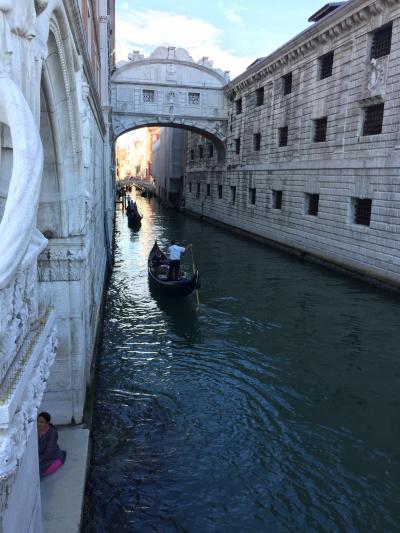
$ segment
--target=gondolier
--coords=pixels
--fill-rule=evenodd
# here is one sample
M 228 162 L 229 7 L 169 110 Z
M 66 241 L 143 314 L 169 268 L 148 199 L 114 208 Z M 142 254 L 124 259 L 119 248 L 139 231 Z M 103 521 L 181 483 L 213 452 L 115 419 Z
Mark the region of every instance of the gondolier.
M 177 245 L 175 240 L 171 240 L 171 244 L 168 249 L 170 267 L 169 274 L 169 280 L 173 280 L 175 281 L 179 279 L 180 269 L 180 264 L 181 254 L 187 250 L 191 248 L 192 244 L 188 244 L 186 248 L 181 246 Z

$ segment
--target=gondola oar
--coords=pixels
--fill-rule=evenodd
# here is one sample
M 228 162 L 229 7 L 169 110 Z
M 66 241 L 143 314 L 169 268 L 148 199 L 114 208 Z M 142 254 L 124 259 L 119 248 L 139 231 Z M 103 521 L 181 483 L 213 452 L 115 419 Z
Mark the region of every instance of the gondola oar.
M 191 247 L 192 264 L 193 270 L 193 275 L 195 275 L 196 270 L 194 260 L 193 247 Z M 197 287 L 196 287 L 195 291 L 196 293 L 197 307 L 199 308 L 200 303 L 199 300 L 199 295 Z

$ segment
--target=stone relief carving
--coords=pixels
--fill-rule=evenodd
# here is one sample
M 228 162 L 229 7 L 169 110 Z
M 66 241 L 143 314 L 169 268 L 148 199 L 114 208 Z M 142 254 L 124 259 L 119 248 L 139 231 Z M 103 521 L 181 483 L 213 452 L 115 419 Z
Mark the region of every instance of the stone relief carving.
M 370 92 L 375 91 L 373 92 L 379 91 L 384 80 L 385 69 L 384 64 L 376 59 L 372 59 L 370 63 L 368 75 L 368 80 L 367 87 Z

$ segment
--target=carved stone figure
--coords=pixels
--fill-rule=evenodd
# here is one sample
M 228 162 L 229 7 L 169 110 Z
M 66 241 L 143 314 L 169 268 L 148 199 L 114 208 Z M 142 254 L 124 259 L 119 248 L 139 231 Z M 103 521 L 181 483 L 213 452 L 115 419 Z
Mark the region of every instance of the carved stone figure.
M 367 86 L 369 91 L 377 91 L 380 87 L 381 83 L 383 82 L 384 76 L 384 65 L 378 61 L 375 58 L 371 60 L 370 67 L 368 84 Z

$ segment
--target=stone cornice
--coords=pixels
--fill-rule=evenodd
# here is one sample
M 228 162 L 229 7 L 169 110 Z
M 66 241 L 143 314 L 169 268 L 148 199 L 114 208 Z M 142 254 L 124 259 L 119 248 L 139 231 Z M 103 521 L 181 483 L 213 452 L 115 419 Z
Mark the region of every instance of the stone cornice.
M 254 85 L 272 75 L 283 68 L 293 64 L 301 58 L 305 57 L 311 53 L 318 47 L 330 42 L 340 35 L 354 31 L 354 28 L 363 23 L 369 18 L 380 15 L 384 11 L 386 6 L 391 6 L 398 4 L 400 0 L 352 0 L 337 9 L 320 21 L 298 35 L 271 54 L 255 64 L 227 85 L 225 90 L 230 98 L 234 98 L 239 93 L 249 87 Z

